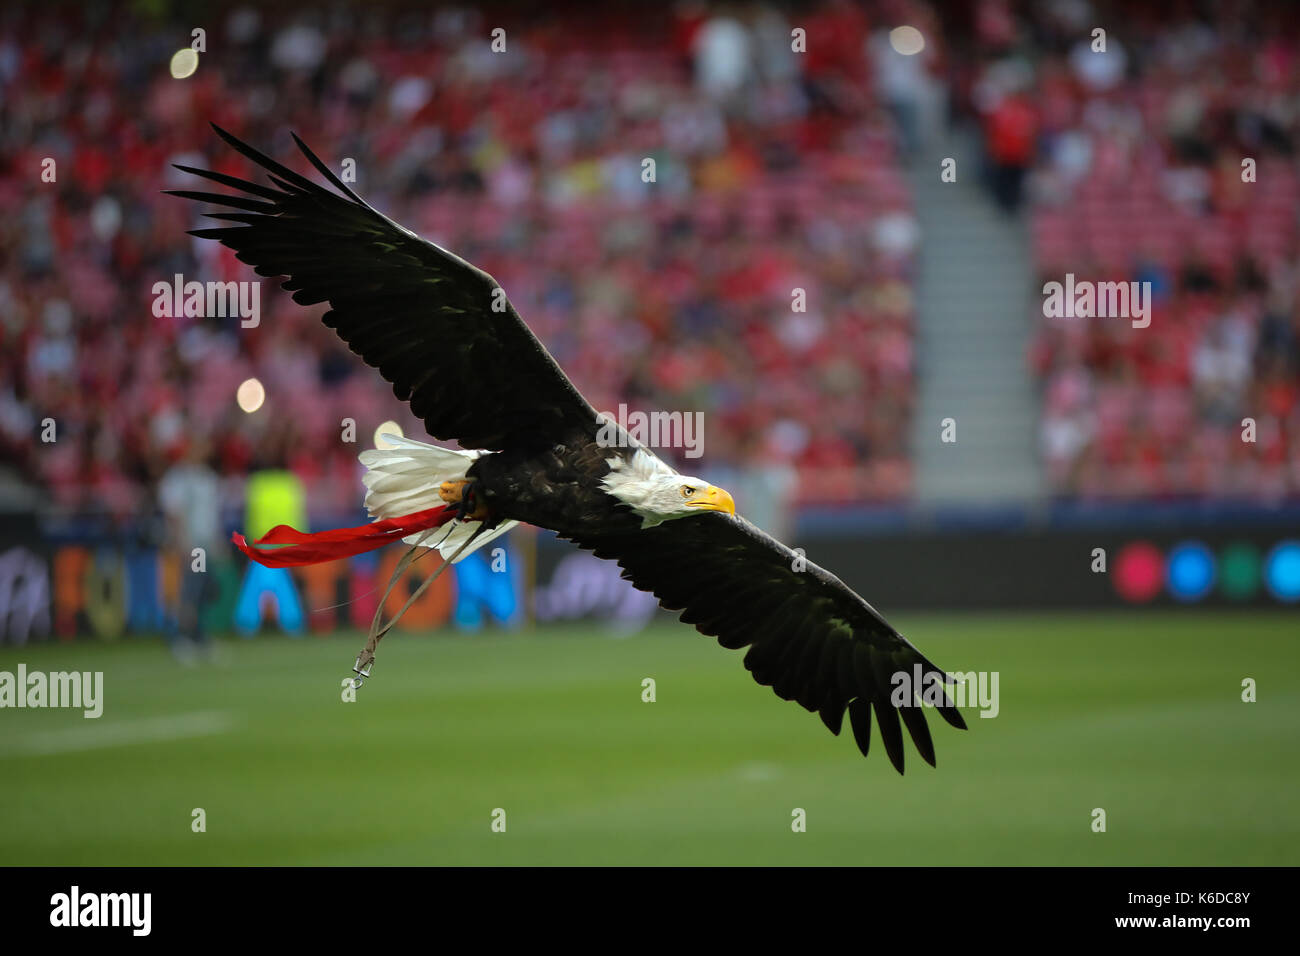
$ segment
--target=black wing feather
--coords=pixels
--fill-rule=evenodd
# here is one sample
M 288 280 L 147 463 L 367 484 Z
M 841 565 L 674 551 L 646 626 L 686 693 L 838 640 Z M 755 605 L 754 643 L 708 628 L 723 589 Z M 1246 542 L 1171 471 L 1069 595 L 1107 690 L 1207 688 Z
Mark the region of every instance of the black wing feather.
M 891 701 L 893 673 L 904 672 L 910 677 L 918 664 L 924 679 L 944 674 L 838 578 L 789 549 L 742 518 L 713 513 L 674 520 L 643 530 L 606 535 L 574 536 L 573 541 L 600 557 L 616 560 L 635 587 L 655 594 L 663 607 L 682 611 L 681 618 L 733 650 L 748 646 L 743 663 L 759 684 L 772 686 L 777 695 L 817 712 L 828 728 L 838 736 L 847 708 L 856 742 L 864 755 L 868 753 L 873 712 L 887 756 L 901 774 L 904 768 L 902 725 L 906 727 L 921 757 L 934 766 L 934 745 L 921 706 L 895 707 Z M 945 706 L 936 708 L 951 725 L 966 728 L 960 713 L 945 698 Z M 780 596 L 781 605 L 773 610 L 772 596 Z
M 594 437 L 598 428 L 596 414 L 514 310 L 490 275 L 395 223 L 361 200 L 295 134 L 294 142 L 334 189 L 326 188 L 293 171 L 214 125 L 219 137 L 265 171 L 274 187 L 180 164 L 176 168 L 242 192 L 242 196 L 178 189 L 170 194 L 238 211 L 215 215 L 239 225 L 191 230 L 190 235 L 222 242 L 261 277 L 286 277 L 283 286 L 300 305 L 328 302 L 331 308 L 323 320 L 368 364 L 378 369 L 436 438 L 459 441 L 465 447 L 498 450 L 513 444 L 571 440 L 574 433 Z

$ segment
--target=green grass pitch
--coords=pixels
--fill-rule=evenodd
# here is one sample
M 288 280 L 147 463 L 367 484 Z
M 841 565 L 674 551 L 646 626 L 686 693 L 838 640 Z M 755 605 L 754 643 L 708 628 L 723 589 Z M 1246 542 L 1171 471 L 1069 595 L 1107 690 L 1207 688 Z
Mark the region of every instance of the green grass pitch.
M 0 648 L 0 670 L 103 670 L 105 713 L 97 721 L 68 710 L 0 710 L 0 863 L 45 865 L 250 864 L 966 864 L 1293 865 L 1300 863 L 1300 733 L 1300 633 L 1294 613 L 1154 612 L 1138 614 L 897 616 L 896 624 L 934 660 L 949 669 L 999 671 L 1000 715 L 989 720 L 968 709 L 969 732 L 955 731 L 930 714 L 940 766 L 931 770 L 907 743 L 907 776 L 892 771 L 876 737 L 870 759 L 861 759 L 848 731 L 834 739 L 815 716 L 753 683 L 740 658 L 685 626 L 662 624 L 622 639 L 590 626 L 473 636 L 392 634 L 381 646 L 373 678 L 346 704 L 340 690 L 361 641 L 356 635 L 296 640 L 274 635 L 220 641 L 217 660 L 185 669 L 157 638 Z M 1245 677 L 1258 682 L 1258 702 L 1240 700 Z M 193 808 L 206 812 L 206 833 L 191 832 Z M 1106 811 L 1106 833 L 1092 832 L 1093 808 Z M 641 701 L 645 677 L 656 679 L 656 702 Z M 791 831 L 794 809 L 806 811 L 806 832 Z M 505 810 L 506 832 L 492 832 L 494 809 Z

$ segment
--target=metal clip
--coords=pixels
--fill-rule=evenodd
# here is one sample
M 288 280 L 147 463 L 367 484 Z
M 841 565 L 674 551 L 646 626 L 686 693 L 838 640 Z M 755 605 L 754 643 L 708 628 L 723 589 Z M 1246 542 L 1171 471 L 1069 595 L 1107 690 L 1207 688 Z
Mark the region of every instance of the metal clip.
M 353 671 L 360 676 L 354 682 L 354 687 L 360 687 L 363 679 L 370 677 L 372 668 L 374 663 L 374 658 L 372 655 L 363 668 L 362 661 L 363 655 L 359 655 L 356 660 Z

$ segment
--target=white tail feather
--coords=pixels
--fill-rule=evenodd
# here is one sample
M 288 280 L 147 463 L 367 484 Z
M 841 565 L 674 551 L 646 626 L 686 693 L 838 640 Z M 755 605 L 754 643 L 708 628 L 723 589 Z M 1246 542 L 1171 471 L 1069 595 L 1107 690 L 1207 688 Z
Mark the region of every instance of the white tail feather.
M 386 434 L 381 437 L 394 447 L 363 451 L 358 458 L 367 469 L 362 479 L 367 489 L 364 505 L 372 518 L 392 518 L 443 505 L 439 490 L 442 482 L 464 478 L 469 467 L 483 452 L 448 449 L 402 437 Z M 436 547 L 444 558 L 450 557 L 483 523 L 479 521 L 457 521 L 450 531 L 422 532 L 403 538 L 405 543 Z M 469 554 L 514 527 L 519 522 L 505 521 L 481 536 L 456 559 L 457 563 Z

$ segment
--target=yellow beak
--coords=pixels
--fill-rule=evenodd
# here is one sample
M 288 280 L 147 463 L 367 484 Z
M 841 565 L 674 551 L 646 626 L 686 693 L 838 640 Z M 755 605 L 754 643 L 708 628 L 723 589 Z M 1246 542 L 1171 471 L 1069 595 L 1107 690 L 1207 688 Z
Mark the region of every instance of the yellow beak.
M 723 489 L 715 486 L 709 486 L 686 503 L 688 507 L 702 510 L 723 512 L 735 516 L 735 503 L 730 493 Z

